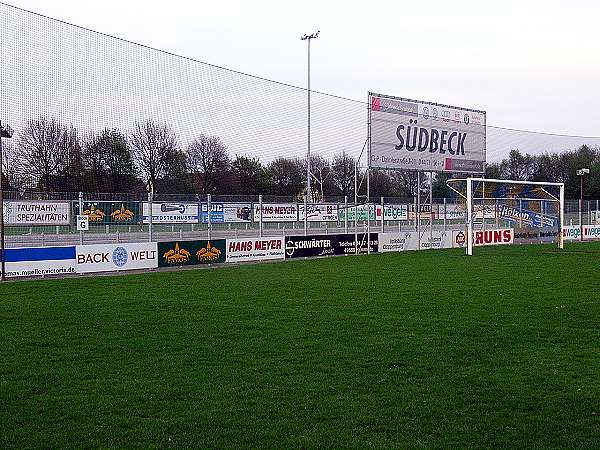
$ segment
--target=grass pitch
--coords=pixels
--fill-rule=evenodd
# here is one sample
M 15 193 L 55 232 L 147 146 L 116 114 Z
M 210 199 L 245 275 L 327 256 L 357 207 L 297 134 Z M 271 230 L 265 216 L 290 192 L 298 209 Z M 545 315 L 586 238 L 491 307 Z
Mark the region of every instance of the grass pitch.
M 559 253 L 551 246 L 477 248 L 475 257 L 467 258 L 458 250 L 413 252 L 229 267 L 210 270 L 150 273 L 136 275 L 10 283 L 0 286 L 0 447 L 311 447 L 600 448 L 600 244 L 576 244 Z

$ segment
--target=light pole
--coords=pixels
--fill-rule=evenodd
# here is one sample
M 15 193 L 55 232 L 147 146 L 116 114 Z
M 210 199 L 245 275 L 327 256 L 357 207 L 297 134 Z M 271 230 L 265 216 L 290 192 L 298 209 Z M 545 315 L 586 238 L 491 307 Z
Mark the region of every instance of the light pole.
M 307 141 L 308 145 L 307 154 L 307 195 L 309 195 L 312 202 L 311 181 L 311 160 L 310 162 L 311 154 L 311 99 L 310 76 L 310 44 L 311 40 L 317 38 L 319 35 L 320 31 L 318 31 L 309 35 L 305 34 L 299 39 L 307 41 L 308 55 L 308 87 L 307 91 L 308 99 L 308 132 Z M 305 211 L 305 215 L 308 213 Z
M 0 281 L 3 281 L 5 277 L 5 247 L 4 224 L 4 202 L 3 198 L 4 182 L 4 174 L 3 170 L 4 166 L 4 161 L 2 147 L 2 138 L 12 138 L 13 134 L 12 128 L 8 126 L 3 127 L 0 120 L 0 256 L 1 260 Z
M 585 175 L 590 173 L 590 170 L 587 168 L 583 168 L 576 171 L 577 174 L 580 178 L 580 190 L 579 213 L 580 235 L 580 240 L 583 240 L 583 225 L 582 220 L 583 198 L 583 179 Z

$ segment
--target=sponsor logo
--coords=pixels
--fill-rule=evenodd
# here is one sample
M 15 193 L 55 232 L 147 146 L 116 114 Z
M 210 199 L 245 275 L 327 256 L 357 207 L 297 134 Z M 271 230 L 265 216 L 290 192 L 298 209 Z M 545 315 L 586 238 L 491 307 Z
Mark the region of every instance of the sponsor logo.
M 221 255 L 221 250 L 213 246 L 209 241 L 205 247 L 200 249 L 195 253 L 199 261 L 204 262 L 212 262 L 218 260 Z
M 467 133 L 431 128 L 418 127 L 417 120 L 410 119 L 408 127 L 402 124 L 397 127 L 396 134 L 398 141 L 394 148 L 397 150 L 402 150 L 422 152 L 445 154 L 447 152 L 452 155 L 465 155 L 464 144 L 467 137 Z
M 121 205 L 121 207 L 117 209 L 110 214 L 114 221 L 122 222 L 125 221 L 132 220 L 135 214 L 130 210 L 124 207 L 124 205 Z
M 422 113 L 424 118 L 427 119 L 429 118 L 429 111 L 428 107 L 423 107 L 423 111 Z
M 94 222 L 100 222 L 104 219 L 105 215 L 105 214 L 102 209 L 94 207 L 93 205 L 89 207 L 91 208 L 86 209 L 83 211 L 83 215 L 87 215 L 89 219 L 89 221 Z
M 127 263 L 128 259 L 128 254 L 127 250 L 123 247 L 119 247 L 115 248 L 112 254 L 112 260 L 114 264 L 118 267 L 122 267 Z
M 184 264 L 188 262 L 192 254 L 184 248 L 180 248 L 179 244 L 177 241 L 174 248 L 169 250 L 163 254 L 164 261 L 170 264 Z
M 478 230 L 474 232 L 474 245 L 478 246 L 500 244 L 509 244 L 513 242 L 513 231 L 510 229 L 506 229 L 502 230 Z
M 457 246 L 463 247 L 466 241 L 466 237 L 464 233 L 464 232 L 461 231 L 457 233 L 455 237 L 455 242 Z
M 294 241 L 288 240 L 286 243 L 286 255 L 289 257 L 293 256 L 296 250 L 305 249 L 310 249 L 321 248 L 326 249 L 332 247 L 331 240 L 325 239 L 311 239 L 307 240 Z
M 468 125 L 470 122 L 470 118 L 469 114 L 464 114 L 463 120 L 466 125 Z

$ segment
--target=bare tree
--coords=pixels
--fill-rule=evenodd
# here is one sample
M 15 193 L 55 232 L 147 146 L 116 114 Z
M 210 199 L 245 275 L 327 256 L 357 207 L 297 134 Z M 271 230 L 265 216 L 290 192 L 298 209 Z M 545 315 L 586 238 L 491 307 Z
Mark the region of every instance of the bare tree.
M 134 129 L 130 137 L 130 143 L 135 164 L 144 180 L 151 183 L 156 187 L 158 180 L 171 176 L 172 172 L 178 168 L 180 162 L 177 137 L 174 132 L 168 125 L 156 123 L 152 120 L 148 120 L 143 123 L 136 122 Z
M 202 134 L 190 144 L 187 151 L 187 159 L 188 167 L 192 172 L 194 182 L 198 187 L 198 191 L 203 194 L 212 193 L 215 189 L 221 185 L 220 181 L 229 174 L 230 161 L 225 146 L 217 136 L 207 136 Z
M 340 195 L 349 196 L 354 193 L 355 160 L 344 152 L 334 157 L 331 167 L 334 184 Z
M 330 163 L 327 159 L 319 155 L 311 156 L 311 176 L 316 183 L 318 190 L 319 188 L 320 201 L 324 201 L 326 195 L 332 195 L 334 190 L 333 179 L 333 174 Z M 316 198 L 313 194 L 312 199 Z
M 69 143 L 70 138 L 65 136 L 65 128 L 59 121 L 54 118 L 49 119 L 43 116 L 36 119 L 30 119 L 20 134 L 18 141 L 19 154 L 18 163 L 25 178 L 36 181 L 44 191 L 49 192 L 52 188 L 52 178 L 58 176 L 67 164 L 69 147 L 65 144 Z

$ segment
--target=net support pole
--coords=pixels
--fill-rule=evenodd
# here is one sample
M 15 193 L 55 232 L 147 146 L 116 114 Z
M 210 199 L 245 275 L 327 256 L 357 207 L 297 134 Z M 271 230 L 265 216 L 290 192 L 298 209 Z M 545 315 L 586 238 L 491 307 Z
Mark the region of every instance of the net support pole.
M 467 223 L 467 255 L 472 256 L 473 252 L 473 235 L 472 200 L 472 180 L 469 178 L 467 178 L 466 205 L 467 218 L 466 216 Z
M 559 249 L 564 249 L 564 241 L 562 229 L 564 226 L 564 184 L 561 184 L 559 188 L 559 218 L 558 239 L 558 243 Z

